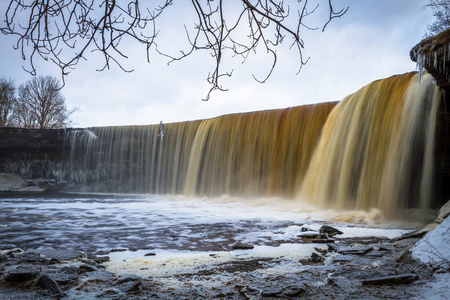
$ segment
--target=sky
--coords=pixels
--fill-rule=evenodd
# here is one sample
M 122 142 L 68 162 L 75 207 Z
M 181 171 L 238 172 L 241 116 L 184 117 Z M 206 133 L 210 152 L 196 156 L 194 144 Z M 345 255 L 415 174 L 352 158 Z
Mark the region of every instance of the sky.
M 210 64 L 209 53 L 197 52 L 191 56 L 168 65 L 168 59 L 151 51 L 150 63 L 147 62 L 145 46 L 126 41 L 121 45 L 129 58 L 122 61 L 123 67 L 135 70 L 128 74 L 113 64 L 110 70 L 95 71 L 103 66 L 103 61 L 94 54 L 88 54 L 85 61 L 81 61 L 65 79 L 65 85 L 61 92 L 65 97 L 68 108 L 78 108 L 71 118 L 73 127 L 158 124 L 210 118 L 226 114 L 287 107 L 315 103 L 340 100 L 375 80 L 416 70 L 416 64 L 409 59 L 409 50 L 424 37 L 427 25 L 433 22 L 432 12 L 423 8 L 428 0 L 334 0 L 335 11 L 348 6 L 349 10 L 343 17 L 332 21 L 325 30 L 304 30 L 301 36 L 306 46 L 302 54 L 310 59 L 297 75 L 299 63 L 297 52 L 288 48 L 288 44 L 277 50 L 278 60 L 276 68 L 266 83 L 260 85 L 252 76 L 264 78 L 272 63 L 272 59 L 261 50 L 252 55 L 243 63 L 241 58 L 225 58 L 224 71 L 233 70 L 233 76 L 222 81 L 226 92 L 214 91 L 209 101 L 202 101 L 210 88 L 205 79 L 214 66 Z M 192 20 L 187 12 L 193 9 L 188 2 L 175 1 L 173 8 L 162 17 L 158 26 L 160 33 L 157 41 L 159 49 L 175 54 L 184 48 L 183 24 L 191 25 Z M 14 37 L 0 35 L 0 78 L 13 79 L 17 87 L 33 77 L 22 69 L 28 62 L 22 60 L 21 53 L 13 49 Z M 316 0 L 320 8 L 305 21 L 312 27 L 323 25 L 327 18 L 328 0 Z M 36 64 L 38 75 L 48 75 L 60 78 L 60 70 L 49 61 L 40 60 Z M 3 17 L 7 0 L 0 3 L 0 13 Z

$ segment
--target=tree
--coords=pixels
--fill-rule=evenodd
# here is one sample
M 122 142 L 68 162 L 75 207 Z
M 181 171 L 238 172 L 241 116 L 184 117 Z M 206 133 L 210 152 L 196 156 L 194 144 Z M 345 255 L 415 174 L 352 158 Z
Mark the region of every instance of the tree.
M 59 82 L 56 78 L 49 76 L 37 76 L 23 84 L 19 85 L 16 112 L 18 126 L 30 128 L 63 128 L 70 124 L 69 117 L 76 109 L 67 110 L 65 103 L 65 98 L 60 92 L 61 86 Z
M 16 102 L 15 95 L 15 86 L 13 81 L 5 78 L 1 78 L 0 81 L 0 127 L 14 126 L 15 117 L 14 112 Z
M 187 2 L 186 13 L 192 12 L 195 20 L 191 25 L 183 24 L 189 46 L 177 55 L 164 53 L 158 49 L 156 42 L 158 34 L 157 21 L 163 13 L 172 10 L 173 0 L 146 1 L 134 0 L 123 1 L 111 0 L 10 0 L 5 16 L 5 24 L 1 29 L 2 34 L 18 36 L 15 47 L 21 51 L 24 59 L 29 58 L 29 70 L 32 74 L 36 73 L 34 62 L 35 57 L 41 57 L 46 60 L 50 60 L 59 66 L 64 77 L 81 59 L 85 59 L 88 51 L 99 51 L 105 61 L 102 69 L 109 68 L 112 62 L 125 70 L 121 64 L 121 59 L 127 58 L 125 50 L 120 47 L 123 40 L 133 40 L 145 45 L 147 52 L 147 60 L 150 61 L 150 50 L 154 48 L 156 52 L 170 59 L 169 63 L 182 59 L 199 50 L 209 52 L 215 63 L 207 77 L 211 87 L 205 100 L 209 99 L 210 93 L 214 90 L 225 90 L 219 82 L 222 76 L 231 76 L 232 71 L 222 71 L 223 56 L 240 57 L 244 60 L 254 51 L 262 49 L 272 56 L 272 66 L 266 77 L 256 81 L 265 82 L 272 72 L 277 62 L 276 47 L 289 38 L 288 42 L 297 52 L 300 59 L 299 70 L 309 60 L 302 55 L 304 43 L 300 36 L 303 29 L 319 29 L 308 26 L 305 21 L 309 15 L 315 12 L 321 2 L 327 6 L 328 16 L 323 23 L 322 31 L 335 18 L 342 17 L 347 11 L 349 7 L 334 11 L 332 0 L 290 0 L 284 1 L 264 0 L 243 0 L 237 1 L 209 0 L 192 0 Z M 172 16 L 173 23 L 178 21 L 177 16 Z M 151 2 L 154 6 L 149 8 Z
M 425 8 L 431 8 L 433 12 L 433 15 L 436 19 L 433 24 L 427 26 L 428 32 L 427 30 L 426 36 L 434 36 L 447 29 L 450 28 L 450 0 L 429 0 L 429 3 L 425 5 Z

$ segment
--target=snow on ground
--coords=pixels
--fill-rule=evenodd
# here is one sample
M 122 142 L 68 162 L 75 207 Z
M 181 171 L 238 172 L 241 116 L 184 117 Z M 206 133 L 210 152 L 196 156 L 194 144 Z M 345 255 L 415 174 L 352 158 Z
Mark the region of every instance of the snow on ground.
M 448 217 L 432 231 L 430 232 L 414 246 L 413 246 L 411 250 L 413 258 L 419 260 L 424 263 L 429 264 L 433 264 L 440 265 L 445 264 L 447 268 L 450 268 L 450 217 Z

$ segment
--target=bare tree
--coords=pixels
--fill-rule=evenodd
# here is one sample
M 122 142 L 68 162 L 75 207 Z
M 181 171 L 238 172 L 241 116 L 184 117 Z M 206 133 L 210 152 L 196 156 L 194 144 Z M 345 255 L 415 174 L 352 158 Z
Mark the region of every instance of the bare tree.
M 150 60 L 150 51 L 153 47 L 157 52 L 170 58 L 170 63 L 184 58 L 199 50 L 210 52 L 215 63 L 207 77 L 211 87 L 205 100 L 209 99 L 210 93 L 214 90 L 225 90 L 220 83 L 220 77 L 231 76 L 232 70 L 222 71 L 222 64 L 224 55 L 241 57 L 244 61 L 250 54 L 258 49 L 263 49 L 272 56 L 272 65 L 266 77 L 257 81 L 264 82 L 270 76 L 277 62 L 276 47 L 286 40 L 297 51 L 299 58 L 299 70 L 309 59 L 303 57 L 304 42 L 301 38 L 302 29 L 319 29 L 309 27 L 305 21 L 308 16 L 316 11 L 320 3 L 324 3 L 329 11 L 328 18 L 324 20 L 322 31 L 333 19 L 343 16 L 349 8 L 333 9 L 332 0 L 288 0 L 284 1 L 258 0 L 225 1 L 221 0 L 190 0 L 186 7 L 191 8 L 196 18 L 192 24 L 184 26 L 189 48 L 181 51 L 179 55 L 164 53 L 157 48 L 156 39 L 159 33 L 155 21 L 173 5 L 173 0 L 146 1 L 134 0 L 123 1 L 109 0 L 10 0 L 5 16 L 5 23 L 1 30 L 3 34 L 18 36 L 15 47 L 21 51 L 24 59 L 28 57 L 30 65 L 28 69 L 33 75 L 36 71 L 34 61 L 37 56 L 52 61 L 60 67 L 64 77 L 81 59 L 85 59 L 88 51 L 99 51 L 105 59 L 103 69 L 108 68 L 113 62 L 126 71 L 131 71 L 122 67 L 121 60 L 128 57 L 120 46 L 122 41 L 128 39 L 142 43 L 147 48 L 147 60 Z M 230 8 L 237 3 L 240 5 L 238 10 Z M 175 22 L 179 19 L 175 16 L 171 19 Z
M 427 26 L 428 32 L 427 30 L 426 36 L 434 36 L 447 29 L 450 28 L 450 0 L 429 0 L 429 3 L 425 5 L 425 8 L 430 8 L 433 12 L 433 16 L 436 18 L 433 24 Z
M 69 117 L 76 109 L 67 110 L 64 97 L 60 92 L 61 87 L 60 84 L 56 78 L 49 76 L 38 76 L 19 86 L 16 113 L 18 125 L 22 127 L 35 128 L 62 128 L 67 126 L 70 122 Z
M 16 101 L 15 96 L 15 85 L 13 81 L 5 78 L 1 78 L 0 81 L 0 127 L 13 126 L 15 121 L 14 110 Z

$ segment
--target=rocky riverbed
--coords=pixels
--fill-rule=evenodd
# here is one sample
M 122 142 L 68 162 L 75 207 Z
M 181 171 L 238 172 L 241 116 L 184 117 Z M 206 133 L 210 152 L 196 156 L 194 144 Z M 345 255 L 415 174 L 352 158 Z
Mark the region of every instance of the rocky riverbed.
M 441 212 L 435 224 L 427 227 L 436 229 L 426 235 L 416 253 L 409 254 L 408 250 L 423 236 L 424 232 L 416 232 L 379 220 L 377 214 L 350 213 L 330 216 L 329 212 L 281 210 L 276 198 L 254 203 L 226 198 L 214 199 L 194 199 L 177 196 L 88 194 L 48 194 L 30 195 L 6 194 L 0 203 L 0 299 L 276 299 L 403 299 L 408 298 L 425 299 L 448 299 L 448 291 L 450 254 L 448 250 L 450 223 L 447 212 Z M 354 223 L 332 222 L 330 218 L 350 217 Z M 427 248 L 428 242 L 441 252 L 434 252 Z M 428 258 L 432 260 L 419 262 L 413 259 Z
M 210 253 L 209 257 L 220 261 L 206 267 L 198 265 L 189 271 L 163 276 L 142 276 L 146 272 L 137 274 L 120 274 L 123 272 L 112 272 L 110 257 L 123 251 L 134 252 L 127 249 L 111 249 L 108 254 L 103 251 L 92 253 L 67 249 L 49 249 L 31 250 L 21 249 L 13 245 L 1 245 L 0 271 L 2 275 L 0 282 L 0 298 L 5 299 L 202 299 L 385 299 L 405 299 L 419 297 L 427 293 L 440 274 L 448 274 L 445 267 L 430 267 L 412 260 L 407 250 L 419 239 L 415 237 L 397 240 L 378 238 L 358 238 L 334 239 L 335 233 L 314 232 L 305 230 L 301 243 L 311 244 L 314 249 L 310 257 L 296 261 L 279 257 L 273 258 L 269 257 L 236 259 L 220 263 L 222 252 Z M 254 249 L 253 245 L 237 244 L 235 251 L 250 251 Z M 156 259 L 157 254 L 149 252 L 142 259 Z M 435 291 L 434 296 L 439 295 L 439 291 Z M 140 269 L 145 269 L 144 263 Z

